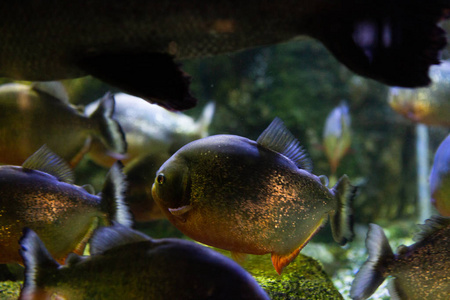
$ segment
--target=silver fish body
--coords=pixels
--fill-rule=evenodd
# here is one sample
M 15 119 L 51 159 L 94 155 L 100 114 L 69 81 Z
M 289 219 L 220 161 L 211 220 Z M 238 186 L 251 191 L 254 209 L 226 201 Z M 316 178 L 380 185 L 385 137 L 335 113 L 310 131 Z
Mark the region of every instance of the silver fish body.
M 137 97 L 121 93 L 114 95 L 115 103 L 115 108 L 112 116 L 120 125 L 125 135 L 127 146 L 127 153 L 125 158 L 120 160 L 125 165 L 136 159 L 151 155 L 171 155 L 175 152 L 182 146 L 194 140 L 208 136 L 208 128 L 213 118 L 215 106 L 213 102 L 207 104 L 198 120 L 180 112 L 171 112 L 157 105 L 148 103 Z M 103 144 L 96 140 L 92 144 L 89 154 L 93 161 L 102 166 L 109 167 L 116 161 L 108 155 L 109 151 Z M 101 101 L 95 101 L 85 107 L 85 115 L 90 116 L 97 108 Z

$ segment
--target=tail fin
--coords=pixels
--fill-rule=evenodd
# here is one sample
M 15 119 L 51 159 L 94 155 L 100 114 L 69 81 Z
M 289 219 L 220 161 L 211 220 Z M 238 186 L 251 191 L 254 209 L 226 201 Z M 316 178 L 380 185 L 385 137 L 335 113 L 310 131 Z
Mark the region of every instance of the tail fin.
M 53 259 L 43 243 L 35 232 L 28 228 L 23 229 L 23 236 L 19 242 L 21 247 L 20 253 L 23 259 L 25 267 L 25 275 L 24 284 L 19 300 L 37 300 L 50 299 L 51 293 L 45 290 L 45 278 L 54 278 L 54 275 L 57 271 L 60 265 Z
M 99 138 L 106 147 L 114 153 L 119 154 L 126 154 L 127 146 L 125 136 L 119 123 L 111 118 L 114 112 L 115 104 L 114 96 L 110 93 L 106 93 L 100 102 L 97 108 L 90 116 L 91 119 L 95 120 L 95 122 L 99 124 L 100 133 L 98 136 Z
M 349 180 L 347 176 L 343 175 L 336 184 L 331 190 L 337 201 L 337 209 L 330 214 L 331 224 L 332 231 L 334 240 L 340 244 L 340 245 L 344 245 L 348 242 L 352 240 L 354 236 L 353 227 L 353 208 L 352 210 L 353 199 L 355 196 L 357 188 L 351 185 Z
M 201 138 L 207 137 L 208 135 L 208 130 L 209 126 L 211 123 L 214 115 L 215 109 L 215 102 L 211 101 L 203 108 L 202 116 L 201 114 L 200 118 L 199 118 L 196 123 L 198 127 L 198 133 L 200 134 Z
M 132 223 L 132 216 L 124 200 L 125 196 L 126 185 L 125 176 L 122 170 L 123 166 L 120 161 L 117 161 L 111 168 L 107 175 L 107 176 L 101 195 L 101 205 L 102 211 L 107 214 L 108 224 L 105 225 L 111 225 L 113 221 L 115 221 L 124 226 L 131 227 Z
M 411 87 L 427 86 L 430 82 L 428 72 L 430 65 L 439 64 L 439 53 L 447 44 L 445 31 L 436 24 L 448 16 L 450 5 L 448 1 L 436 0 L 369 0 L 365 1 L 345 1 L 350 5 L 340 8 L 340 12 L 326 15 L 327 23 L 332 24 L 332 28 L 322 26 L 316 37 L 334 54 L 336 58 L 357 74 L 371 78 L 392 86 Z M 342 5 L 340 0 L 335 5 Z
M 350 295 L 352 299 L 366 299 L 372 295 L 388 274 L 384 274 L 383 270 L 390 261 L 394 259 L 394 255 L 382 228 L 375 224 L 370 224 L 366 240 L 366 247 L 369 253 L 369 258 L 363 265 L 357 274 L 351 286 Z

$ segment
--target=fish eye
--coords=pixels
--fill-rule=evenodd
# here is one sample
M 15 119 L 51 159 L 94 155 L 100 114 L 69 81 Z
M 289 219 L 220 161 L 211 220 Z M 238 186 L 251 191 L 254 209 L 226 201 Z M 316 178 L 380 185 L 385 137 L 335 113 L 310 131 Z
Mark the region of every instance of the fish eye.
M 162 185 L 165 181 L 166 178 L 165 178 L 164 174 L 160 174 L 157 176 L 157 180 L 158 184 Z

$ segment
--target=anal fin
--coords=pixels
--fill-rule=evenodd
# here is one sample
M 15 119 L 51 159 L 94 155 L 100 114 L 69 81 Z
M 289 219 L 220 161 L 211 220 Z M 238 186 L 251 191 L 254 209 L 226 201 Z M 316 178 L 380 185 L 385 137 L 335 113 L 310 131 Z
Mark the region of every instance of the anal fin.
M 273 265 L 280 276 L 284 268 L 288 265 L 296 258 L 300 251 L 302 247 L 301 247 L 286 255 L 281 255 L 274 253 L 272 253 L 271 257 Z
M 280 255 L 276 253 L 272 253 L 271 257 L 273 265 L 279 275 L 281 275 L 282 272 L 284 268 L 288 265 L 297 257 L 299 253 L 303 248 L 311 239 L 323 226 L 325 222 L 325 218 L 322 218 L 318 223 L 316 227 L 315 227 L 307 238 L 303 241 L 299 247 L 292 252 L 286 255 Z
M 107 83 L 117 87 L 128 93 L 164 107 L 170 110 L 185 110 L 194 107 L 198 101 L 191 94 L 189 88 L 190 80 L 190 76 L 181 70 L 179 65 L 173 61 L 173 57 L 167 54 L 157 53 L 99 53 L 88 56 L 77 62 L 80 68 Z

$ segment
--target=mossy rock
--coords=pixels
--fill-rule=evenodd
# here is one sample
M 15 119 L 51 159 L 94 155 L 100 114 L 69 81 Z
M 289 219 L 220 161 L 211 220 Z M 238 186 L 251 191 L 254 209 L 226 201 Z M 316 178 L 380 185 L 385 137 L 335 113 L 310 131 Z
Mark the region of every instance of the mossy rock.
M 3 300 L 9 300 L 18 299 L 22 282 L 14 281 L 2 281 L 4 282 L 0 282 L 0 299 Z
M 284 269 L 281 275 L 277 274 L 273 266 L 269 255 L 258 256 L 256 255 L 250 255 L 242 265 L 257 281 L 266 291 L 272 300 L 306 299 L 310 300 L 319 299 L 343 299 L 343 298 L 325 272 L 319 262 L 309 257 L 301 254 Z

